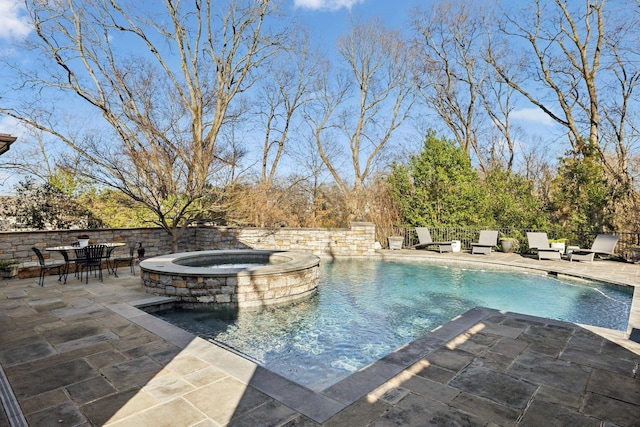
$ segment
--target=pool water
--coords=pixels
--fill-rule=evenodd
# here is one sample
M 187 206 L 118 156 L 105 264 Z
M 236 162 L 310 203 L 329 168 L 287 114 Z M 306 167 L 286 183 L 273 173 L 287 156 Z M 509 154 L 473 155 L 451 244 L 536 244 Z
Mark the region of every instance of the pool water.
M 474 307 L 479 306 L 626 331 L 632 298 L 632 289 L 592 282 L 561 280 L 548 276 L 490 270 L 484 271 L 411 262 L 350 261 L 322 262 L 322 278 L 316 295 L 310 299 L 293 305 L 268 308 L 259 311 L 234 313 L 197 312 L 175 309 L 154 314 L 188 331 L 231 348 L 271 370 L 314 390 L 321 390 Z

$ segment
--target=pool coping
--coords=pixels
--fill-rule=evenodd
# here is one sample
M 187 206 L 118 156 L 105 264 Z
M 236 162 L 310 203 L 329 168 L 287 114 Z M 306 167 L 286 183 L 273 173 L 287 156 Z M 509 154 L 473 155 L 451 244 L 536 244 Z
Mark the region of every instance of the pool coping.
M 145 259 L 139 263 L 141 270 L 153 273 L 176 275 L 200 276 L 205 277 L 215 277 L 233 275 L 259 276 L 293 272 L 298 270 L 310 268 L 318 265 L 321 259 L 315 255 L 299 252 L 275 250 L 255 250 L 243 249 L 241 250 L 212 250 L 175 253 L 160 255 Z M 194 259 L 208 257 L 212 258 L 219 257 L 240 256 L 249 255 L 267 257 L 284 258 L 288 261 L 272 264 L 268 264 L 261 266 L 216 268 L 191 266 L 177 263 L 175 261 Z
M 488 317 L 496 315 L 508 315 L 518 319 L 539 322 L 549 325 L 574 325 L 573 323 L 516 313 L 507 313 L 491 308 L 477 307 L 468 311 L 394 351 L 323 390 L 315 391 L 287 379 L 221 346 L 198 337 L 142 310 L 150 305 L 171 303 L 171 297 L 153 297 L 142 300 L 108 306 L 111 310 L 181 348 L 196 349 L 198 357 L 240 381 L 279 401 L 285 405 L 319 423 L 323 423 L 353 403 L 373 392 L 391 379 L 447 343 L 463 337 L 469 329 L 479 324 Z M 430 257 L 415 251 L 401 251 L 410 253 L 379 253 L 375 256 L 351 257 L 355 259 L 404 260 L 413 258 L 417 261 L 432 261 L 448 265 L 471 265 L 477 267 L 478 263 L 498 269 L 529 270 L 538 274 L 551 274 L 582 278 L 634 288 L 634 292 L 627 333 L 583 325 L 578 325 L 619 340 L 627 338 L 634 329 L 640 329 L 640 292 L 635 292 L 636 283 L 616 280 L 609 281 L 597 276 L 586 274 L 575 274 L 565 268 L 545 263 L 539 266 L 521 265 L 486 258 L 457 260 L 438 256 Z
M 428 262 L 440 265 L 445 264 L 477 266 L 478 262 L 492 269 L 505 270 L 528 271 L 534 274 L 553 275 L 560 278 L 565 277 L 577 279 L 584 279 L 618 286 L 629 287 L 633 289 L 633 296 L 627 330 L 625 334 L 625 339 L 635 334 L 640 335 L 640 292 L 634 292 L 640 285 L 640 276 L 634 281 L 631 276 L 627 276 L 623 279 L 617 279 L 610 276 L 604 277 L 584 269 L 580 266 L 585 265 L 591 266 L 596 263 L 609 261 L 578 262 L 553 260 L 539 261 L 534 264 L 524 264 L 520 254 L 510 262 L 500 259 L 494 259 L 489 256 L 479 255 L 471 255 L 463 258 L 459 256 L 469 254 L 459 254 L 454 258 L 444 258 L 437 256 L 441 254 L 411 250 L 401 250 L 399 251 L 379 251 L 376 257 L 370 259 L 378 259 L 404 261 L 411 259 L 422 262 Z M 589 325 L 579 325 L 586 328 L 596 328 Z M 605 328 L 599 328 L 604 331 L 609 331 Z
M 319 423 L 324 422 L 434 351 L 444 344 L 455 339 L 486 317 L 506 314 L 497 310 L 479 307 L 470 310 L 417 339 L 401 347 L 327 388 L 321 391 L 315 391 L 292 381 L 253 362 L 237 353 L 188 332 L 138 308 L 156 303 L 167 303 L 170 298 L 162 297 L 158 299 L 147 299 L 130 303 L 108 306 L 109 309 L 182 349 L 197 350 L 199 358 L 238 380 L 275 399 L 287 406 Z M 515 317 L 530 320 L 540 318 L 512 313 Z M 567 322 L 544 319 L 545 323 L 560 325 Z

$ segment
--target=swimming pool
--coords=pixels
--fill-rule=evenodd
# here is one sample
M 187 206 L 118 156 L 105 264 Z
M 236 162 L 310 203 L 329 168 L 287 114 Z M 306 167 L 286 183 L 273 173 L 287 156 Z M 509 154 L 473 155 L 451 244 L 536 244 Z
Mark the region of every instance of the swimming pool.
M 632 289 L 592 282 L 561 280 L 552 277 L 509 271 L 485 271 L 412 262 L 350 261 L 321 262 L 321 279 L 317 295 L 306 301 L 288 306 L 236 313 L 197 312 L 172 310 L 154 314 L 193 333 L 231 348 L 271 370 L 314 390 L 321 390 L 474 307 L 480 306 L 620 330 L 626 330 L 632 298 Z

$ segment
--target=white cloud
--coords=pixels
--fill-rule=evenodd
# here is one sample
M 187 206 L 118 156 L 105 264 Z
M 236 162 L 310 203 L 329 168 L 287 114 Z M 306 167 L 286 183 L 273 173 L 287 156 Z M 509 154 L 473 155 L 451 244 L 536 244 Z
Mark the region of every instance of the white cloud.
M 303 8 L 315 10 L 323 10 L 334 11 L 343 8 L 350 10 L 354 4 L 362 3 L 366 0 L 294 0 L 294 6 L 297 8 Z
M 23 38 L 29 34 L 31 30 L 31 26 L 28 18 L 25 13 L 24 7 L 19 0 L 0 0 L 0 39 Z
M 6 116 L 2 116 L 0 119 L 0 133 L 9 134 L 13 136 L 17 136 L 19 137 L 25 134 L 24 128 L 20 122 L 12 117 Z
M 548 126 L 552 126 L 557 123 L 548 116 L 548 115 L 538 108 L 523 108 L 525 109 L 516 110 L 511 113 L 512 118 Z

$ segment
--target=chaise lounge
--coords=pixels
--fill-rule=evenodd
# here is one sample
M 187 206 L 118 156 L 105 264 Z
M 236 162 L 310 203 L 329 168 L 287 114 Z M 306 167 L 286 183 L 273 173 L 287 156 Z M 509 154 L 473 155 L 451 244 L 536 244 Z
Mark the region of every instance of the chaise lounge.
M 540 260 L 546 259 L 553 260 L 555 259 L 560 260 L 561 258 L 561 254 L 560 250 L 555 248 L 551 248 L 549 242 L 546 232 L 527 232 L 527 238 L 529 247 L 529 251 L 533 252 L 533 251 L 537 252 L 538 258 Z
M 416 249 L 426 249 L 430 246 L 437 246 L 440 253 L 447 252 L 453 252 L 452 242 L 434 242 L 432 239 L 428 228 L 424 227 L 415 227 L 416 232 L 418 236 L 419 242 L 418 244 L 413 246 Z
M 592 249 L 574 249 L 569 255 L 569 261 L 593 261 L 596 254 L 610 255 L 614 255 L 614 249 L 619 239 L 619 236 L 600 234 L 596 236 L 591 248 Z
M 472 254 L 490 254 L 493 247 L 497 246 L 498 235 L 498 231 L 492 230 L 481 230 L 480 232 L 479 241 L 476 243 L 472 243 Z

